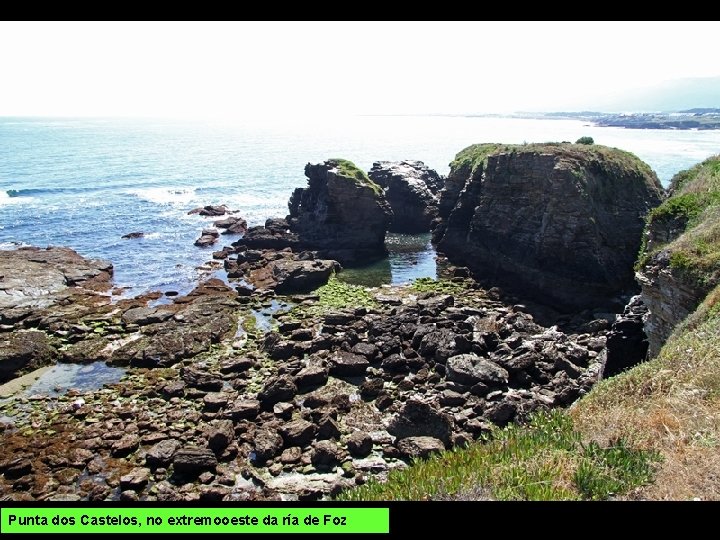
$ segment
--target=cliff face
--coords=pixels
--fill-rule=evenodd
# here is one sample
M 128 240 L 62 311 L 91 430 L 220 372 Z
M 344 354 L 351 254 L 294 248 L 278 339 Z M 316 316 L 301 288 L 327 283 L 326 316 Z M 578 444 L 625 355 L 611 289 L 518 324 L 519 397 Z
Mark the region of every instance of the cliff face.
M 290 198 L 288 222 L 291 230 L 305 249 L 319 250 L 324 257 L 350 264 L 380 258 L 386 254 L 384 243 L 385 235 L 392 213 L 380 187 L 368 178 L 366 174 L 349 161 L 334 159 L 318 164 L 306 164 L 305 173 L 308 178 L 308 187 L 296 189 Z
M 460 152 L 451 166 L 451 172 L 440 198 L 439 213 L 442 221 L 435 234 L 438 249 L 454 261 L 469 266 L 475 274 L 543 303 L 563 309 L 585 309 L 605 305 L 612 296 L 634 289 L 633 265 L 638 251 L 646 213 L 661 202 L 662 189 L 656 176 L 647 165 L 631 154 L 597 145 L 546 144 L 542 145 L 475 145 Z
M 720 157 L 716 156 L 686 171 L 677 174 L 671 183 L 671 197 L 650 213 L 645 233 L 646 242 L 637 265 L 636 277 L 642 288 L 642 299 L 649 311 L 644 320 L 646 333 L 649 341 L 649 355 L 655 357 L 676 326 L 689 316 L 720 281 Z
M 428 168 L 422 161 L 402 161 L 398 162 L 380 161 L 374 163 L 372 169 L 368 172 L 370 178 L 384 189 L 386 199 L 390 205 L 393 213 L 393 218 L 389 226 L 389 231 L 403 233 L 418 233 L 429 232 L 438 215 L 438 199 L 437 195 L 443 184 L 443 179 L 437 172 Z

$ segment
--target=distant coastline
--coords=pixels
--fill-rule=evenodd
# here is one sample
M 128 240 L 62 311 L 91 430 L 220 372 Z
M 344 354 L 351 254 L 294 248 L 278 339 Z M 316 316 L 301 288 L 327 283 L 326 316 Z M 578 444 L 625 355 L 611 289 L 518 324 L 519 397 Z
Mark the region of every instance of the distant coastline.
M 577 120 L 590 122 L 599 127 L 619 127 L 631 129 L 701 130 L 715 130 L 720 129 L 720 108 L 713 108 L 704 107 L 670 112 L 635 112 L 609 113 L 593 111 L 563 112 L 530 112 L 502 113 L 408 114 L 371 115 L 365 116 L 433 116 L 493 118 L 506 118 L 558 120 Z

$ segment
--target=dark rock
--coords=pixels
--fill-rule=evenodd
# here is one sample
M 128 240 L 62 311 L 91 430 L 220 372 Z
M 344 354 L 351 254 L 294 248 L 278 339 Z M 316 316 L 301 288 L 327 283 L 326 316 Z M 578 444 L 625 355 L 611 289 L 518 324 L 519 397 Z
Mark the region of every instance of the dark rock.
M 260 401 L 251 399 L 242 399 L 234 402 L 225 410 L 225 415 L 233 420 L 248 419 L 252 420 L 260 413 Z
M 31 460 L 24 458 L 13 458 L 4 467 L 4 474 L 7 479 L 17 479 L 29 474 L 33 471 L 33 466 Z
M 332 260 L 317 260 L 307 261 L 279 260 L 273 262 L 269 265 L 272 276 L 276 283 L 275 290 L 278 294 L 292 294 L 308 292 L 326 283 L 332 273 L 339 269 L 337 262 Z
M 373 441 L 369 434 L 361 431 L 354 431 L 347 440 L 347 449 L 353 457 L 360 458 L 367 457 L 372 452 L 373 446 Z
M 132 490 L 136 491 L 141 490 L 146 486 L 150 478 L 150 469 L 142 467 L 144 468 L 135 468 L 128 473 L 120 477 L 120 488 L 124 490 Z
M 461 406 L 466 402 L 466 398 L 461 394 L 448 389 L 447 389 L 442 392 L 440 399 L 440 404 L 446 406 Z
M 368 360 L 363 356 L 343 351 L 337 351 L 329 358 L 330 374 L 337 377 L 348 377 L 364 375 L 369 365 Z
M 160 393 L 165 399 L 169 399 L 173 397 L 183 397 L 185 392 L 186 384 L 182 381 L 172 381 L 160 387 Z
M 152 467 L 164 467 L 170 464 L 175 453 L 181 445 L 179 441 L 172 439 L 167 439 L 157 443 L 147 451 L 145 458 L 147 464 Z
M 448 415 L 437 411 L 431 405 L 411 398 L 406 402 L 397 414 L 391 420 L 388 427 L 388 432 L 399 439 L 417 436 L 427 436 L 439 439 L 449 446 L 454 423 L 452 418 Z
M 227 394 L 216 392 L 206 394 L 203 398 L 204 409 L 208 411 L 215 412 L 226 406 L 229 400 L 229 398 Z
M 207 431 L 208 446 L 217 454 L 223 451 L 235 438 L 234 426 L 232 420 L 220 420 L 210 425 Z
M 226 229 L 226 233 L 244 234 L 247 230 L 247 224 L 246 220 L 240 217 L 230 216 L 224 219 L 215 221 L 212 224 L 216 227 L 222 229 Z
M 220 234 L 216 231 L 208 230 L 203 230 L 201 235 L 194 243 L 195 246 L 200 247 L 207 247 L 212 245 L 216 243 Z
M 304 368 L 299 372 L 297 374 L 294 379 L 295 383 L 300 391 L 311 388 L 324 385 L 328 379 L 328 369 L 320 365 L 314 364 Z
M 168 320 L 173 317 L 174 313 L 168 309 L 148 307 L 135 307 L 124 312 L 122 316 L 122 320 L 125 325 L 130 325 L 132 324 L 141 326 L 163 322 Z
M 273 377 L 268 380 L 262 390 L 257 396 L 263 408 L 269 409 L 276 403 L 283 401 L 290 401 L 297 393 L 297 387 L 289 375 L 281 375 L 283 376 Z
M 351 163 L 343 160 L 329 160 L 320 164 L 308 164 L 305 168 L 305 173 L 308 178 L 308 188 L 296 188 L 289 202 L 289 228 L 296 234 L 305 249 L 319 250 L 322 256 L 340 261 L 341 264 L 363 262 L 386 255 L 384 242 L 386 230 L 392 214 L 380 188 Z
M 136 232 L 133 232 L 122 235 L 121 239 L 134 239 L 143 238 L 144 236 L 144 232 L 138 232 L 140 231 Z
M 472 385 L 478 383 L 482 383 L 490 385 L 502 385 L 507 384 L 509 375 L 507 371 L 491 361 L 480 357 L 474 354 L 462 354 L 448 359 L 446 366 L 448 380 L 457 382 L 461 384 Z
M 430 231 L 434 221 L 438 216 L 437 206 L 438 202 L 437 194 L 443 183 L 442 178 L 435 172 L 419 161 L 410 161 L 392 162 L 383 161 L 375 162 L 369 173 L 369 177 L 384 189 L 386 198 L 391 207 L 393 214 L 393 218 L 388 230 L 392 232 L 409 233 L 418 233 Z
M 647 317 L 648 310 L 639 295 L 632 298 L 625 308 L 623 314 L 612 324 L 611 329 L 607 336 L 606 347 L 607 345 L 606 359 L 602 369 L 601 378 L 611 377 L 630 368 L 646 359 L 649 345 L 647 337 L 645 333 L 643 320 Z
M 283 440 L 279 433 L 272 429 L 262 428 L 257 430 L 254 437 L 254 449 L 255 459 L 260 465 L 278 455 L 282 449 L 283 444 Z
M 501 427 L 506 425 L 516 416 L 517 408 L 515 404 L 504 400 L 496 403 L 490 406 L 485 410 L 484 415 L 488 420 Z
M 396 446 L 402 455 L 408 458 L 419 458 L 423 459 L 428 457 L 433 453 L 441 452 L 445 450 L 445 446 L 441 440 L 432 437 L 424 436 L 416 436 L 401 439 L 397 441 Z
M 383 379 L 379 378 L 375 378 L 373 379 L 367 379 L 361 383 L 360 388 L 360 392 L 363 399 L 371 399 L 375 398 L 382 392 L 384 387 L 384 383 Z
M 279 429 L 286 447 L 295 446 L 303 447 L 310 443 L 313 439 L 317 431 L 317 427 L 312 423 L 302 419 L 298 419 L 285 424 Z
M 352 347 L 351 352 L 357 354 L 365 356 L 368 360 L 372 362 L 377 355 L 378 351 L 378 347 L 371 343 L 359 342 Z
M 292 447 L 284 449 L 280 457 L 280 462 L 284 464 L 293 464 L 299 462 L 302 456 L 302 449 L 299 447 Z
M 192 447 L 185 447 L 176 451 L 173 460 L 173 465 L 175 472 L 189 474 L 199 474 L 204 471 L 213 470 L 217 467 L 217 460 L 214 453 L 208 448 Z
M 183 366 L 180 372 L 181 377 L 186 384 L 191 387 L 211 391 L 217 391 L 222 389 L 224 383 L 222 379 L 219 375 L 211 373 L 199 368 L 193 367 L 187 367 Z
M 317 440 L 335 439 L 339 439 L 341 435 L 341 432 L 337 422 L 329 415 L 323 415 L 318 422 Z
M 222 373 L 241 373 L 246 371 L 253 367 L 254 363 L 253 359 L 247 358 L 240 357 L 236 358 L 230 358 L 222 361 L 219 366 L 219 371 Z
M 224 205 L 206 205 L 206 206 L 193 209 L 188 212 L 188 215 L 198 214 L 202 216 L 209 217 L 215 217 L 225 215 L 227 212 L 227 207 Z
M 408 361 L 399 354 L 393 354 L 382 360 L 381 365 L 382 369 L 389 373 L 404 373 L 409 371 Z
M 0 383 L 28 372 L 53 363 L 57 355 L 57 351 L 51 346 L 45 333 L 38 331 L 32 330 L 28 331 L 14 331 L 7 335 L 0 334 Z
M 467 265 L 479 276 L 512 289 L 519 294 L 562 309 L 580 309 L 602 305 L 614 296 L 634 287 L 633 265 L 640 246 L 645 214 L 662 200 L 662 187 L 653 171 L 638 159 L 618 150 L 592 145 L 489 145 L 474 145 L 459 153 L 452 166 L 439 206 L 442 223 L 436 230 L 437 248 L 453 262 Z
M 295 410 L 295 406 L 291 403 L 285 402 L 276 403 L 273 407 L 273 414 L 279 418 L 286 420 L 289 420 L 292 416 L 293 411 Z
M 126 434 L 114 443 L 111 448 L 111 453 L 113 457 L 124 457 L 137 450 L 140 442 L 138 436 L 134 434 Z
M 335 442 L 331 442 L 330 440 L 324 440 L 316 443 L 311 453 L 311 463 L 316 467 L 320 469 L 329 467 L 338 464 L 342 457 L 342 453 Z

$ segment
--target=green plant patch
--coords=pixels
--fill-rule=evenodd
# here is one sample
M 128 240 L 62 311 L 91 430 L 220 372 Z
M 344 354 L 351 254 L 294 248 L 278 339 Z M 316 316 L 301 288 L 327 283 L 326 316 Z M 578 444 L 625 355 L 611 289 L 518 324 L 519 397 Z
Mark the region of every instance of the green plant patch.
M 629 448 L 621 440 L 606 449 L 595 443 L 583 446 L 581 434 L 574 429 L 571 418 L 564 411 L 555 411 L 534 414 L 526 425 L 512 424 L 504 429 L 494 428 L 490 435 L 462 449 L 454 449 L 414 463 L 407 469 L 390 473 L 385 484 L 373 479 L 363 486 L 341 493 L 338 499 L 352 501 L 377 500 L 450 500 L 466 497 L 468 493 L 483 498 L 501 500 L 544 500 L 605 499 L 651 481 L 659 455 Z

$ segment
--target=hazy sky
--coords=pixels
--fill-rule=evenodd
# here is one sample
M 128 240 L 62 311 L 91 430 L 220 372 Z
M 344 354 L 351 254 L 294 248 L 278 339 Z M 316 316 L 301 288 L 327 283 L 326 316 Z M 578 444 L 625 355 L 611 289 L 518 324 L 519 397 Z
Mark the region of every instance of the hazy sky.
M 487 112 L 578 109 L 630 89 L 680 77 L 720 76 L 717 52 L 718 22 L 408 22 L 364 22 L 130 23 L 0 22 L 0 115 L 65 115 L 203 117 L 234 117 L 267 115 L 359 113 L 363 114 Z

